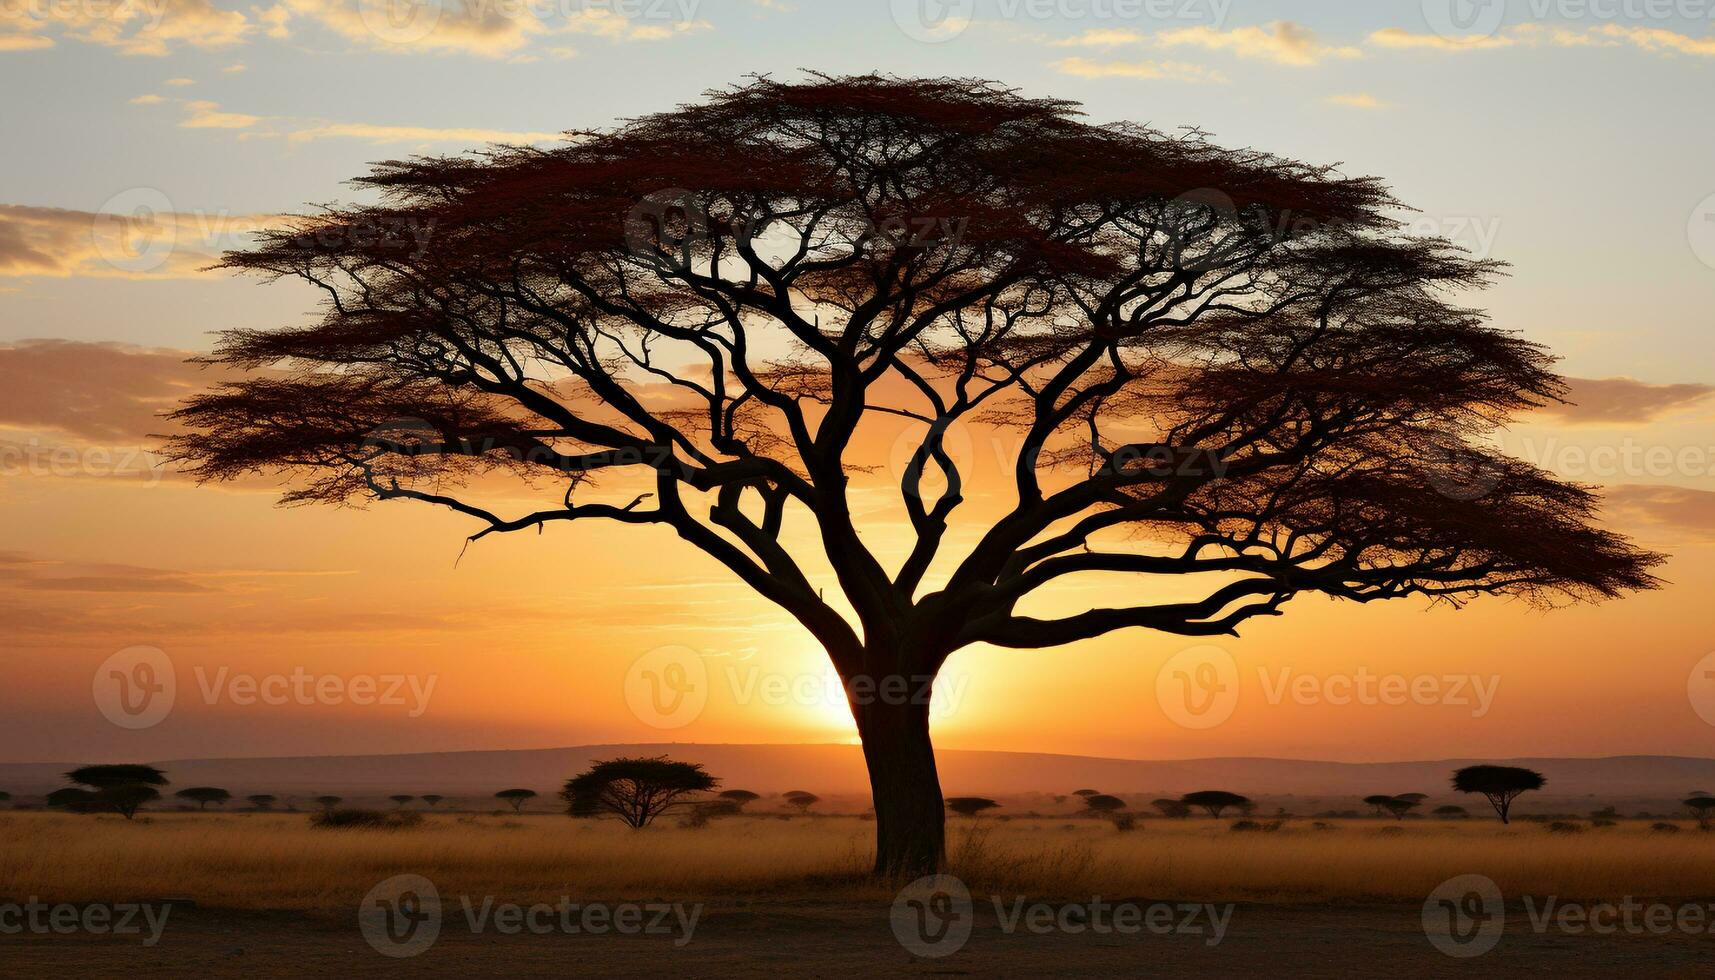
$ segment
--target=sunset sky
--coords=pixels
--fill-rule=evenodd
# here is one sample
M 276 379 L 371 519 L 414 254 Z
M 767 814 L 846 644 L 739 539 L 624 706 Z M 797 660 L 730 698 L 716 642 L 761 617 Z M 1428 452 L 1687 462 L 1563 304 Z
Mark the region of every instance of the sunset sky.
M 1202 0 L 632 0 L 471 0 L 415 22 L 348 1 L 0 0 L 0 650 L 0 761 L 82 761 L 526 747 L 633 741 L 759 742 L 846 741 L 855 734 L 816 644 L 790 620 L 665 530 L 581 524 L 483 540 L 460 555 L 469 521 L 411 504 L 279 509 L 268 486 L 196 487 L 150 455 L 161 412 L 217 376 L 186 363 L 221 329 L 298 324 L 315 306 L 309 289 L 202 271 L 212 257 L 287 213 L 360 194 L 343 183 L 377 159 L 472 149 L 488 141 L 537 142 L 677 104 L 753 73 L 850 72 L 978 76 L 1082 103 L 1091 120 L 1201 127 L 1216 140 L 1381 177 L 1411 207 L 1411 226 L 1511 264 L 1511 275 L 1478 299 L 1497 322 L 1557 351 L 1576 404 L 1521 419 L 1503 442 L 1532 463 L 1607 490 L 1606 520 L 1670 557 L 1660 592 L 1545 613 L 1493 598 L 1456 611 L 1411 600 L 1362 607 L 1307 597 L 1190 657 L 1232 666 L 1238 685 L 1229 718 L 1203 728 L 1184 725 L 1158 681 L 1171 657 L 1210 643 L 1132 631 L 1049 652 L 967 649 L 954 657 L 938 690 L 938 745 L 1150 758 L 1253 755 L 1349 760 L 1522 755 L 1711 754 L 1715 741 L 1715 461 L 1715 134 L 1702 107 L 1715 77 L 1715 0 L 1661 4 L 1514 2 L 1251 3 Z M 98 705 L 104 661 L 137 645 L 162 650 L 177 678 L 172 713 L 141 730 L 110 724 Z M 706 706 L 666 727 L 626 696 L 639 664 L 689 659 L 705 672 Z M 405 679 L 393 704 L 353 704 L 353 696 L 245 704 L 234 677 Z M 1433 694 L 1399 703 L 1341 703 L 1340 691 L 1382 676 Z M 991 439 L 971 432 L 967 453 L 993 463 Z M 129 234 L 123 217 L 153 214 L 152 234 Z

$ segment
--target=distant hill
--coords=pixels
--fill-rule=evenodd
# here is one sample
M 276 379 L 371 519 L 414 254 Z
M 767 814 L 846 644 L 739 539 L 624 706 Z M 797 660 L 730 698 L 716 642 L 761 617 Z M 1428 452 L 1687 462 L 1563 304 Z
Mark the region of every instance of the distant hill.
M 1315 808 L 1346 808 L 1366 794 L 1420 792 L 1451 798 L 1447 785 L 1452 769 L 1480 761 L 1525 766 L 1545 772 L 1549 786 L 1536 799 L 1580 807 L 1588 796 L 1594 802 L 1657 801 L 1664 806 L 1694 789 L 1715 791 L 1715 759 L 1661 756 L 1580 758 L 1458 759 L 1377 763 L 1355 763 L 1240 757 L 1163 761 L 954 749 L 937 753 L 943 784 L 949 794 L 1009 795 L 1064 794 L 1084 786 L 1124 795 L 1174 795 L 1198 789 L 1221 788 L 1272 799 L 1298 799 Z M 168 760 L 154 763 L 167 771 L 174 787 L 217 784 L 241 795 L 260 792 L 303 797 L 326 792 L 352 797 L 431 793 L 485 798 L 500 788 L 527 787 L 549 796 L 593 759 L 627 755 L 660 755 L 703 763 L 727 785 L 769 794 L 801 788 L 827 796 L 868 794 L 860 748 L 842 744 L 775 745 L 655 743 L 572 746 L 567 748 L 354 756 Z M 62 773 L 76 765 L 100 760 L 70 760 L 58 763 L 0 764 L 0 788 L 18 795 L 38 795 L 64 785 Z

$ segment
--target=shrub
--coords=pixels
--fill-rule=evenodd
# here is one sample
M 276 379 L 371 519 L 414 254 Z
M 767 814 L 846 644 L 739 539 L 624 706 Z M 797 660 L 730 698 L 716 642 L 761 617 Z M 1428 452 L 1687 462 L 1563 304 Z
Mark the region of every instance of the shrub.
M 326 810 L 313 815 L 310 820 L 311 826 L 326 829 L 360 829 L 399 830 L 417 827 L 425 821 L 422 814 L 416 811 L 379 811 L 347 808 Z
M 1241 819 L 1231 825 L 1231 830 L 1241 832 L 1271 832 L 1278 831 L 1285 823 L 1281 820 L 1272 820 L 1263 822 L 1247 819 Z
M 1549 833 L 1564 834 L 1571 834 L 1582 833 L 1586 829 L 1583 825 L 1573 822 L 1556 820 L 1548 823 L 1545 828 Z
M 1111 819 L 1116 831 L 1125 832 L 1134 831 L 1137 827 L 1137 816 L 1131 813 L 1119 812 L 1111 815 Z
M 1652 825 L 1652 831 L 1659 833 L 1678 833 L 1681 829 L 1678 825 L 1666 822 L 1657 822 Z

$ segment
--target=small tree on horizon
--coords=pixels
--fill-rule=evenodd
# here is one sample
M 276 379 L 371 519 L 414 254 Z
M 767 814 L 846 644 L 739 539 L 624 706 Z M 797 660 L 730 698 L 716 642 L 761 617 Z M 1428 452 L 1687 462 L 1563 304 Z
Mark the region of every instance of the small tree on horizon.
M 820 798 L 815 794 L 800 790 L 794 790 L 783 794 L 783 798 L 787 804 L 796 808 L 802 814 L 807 815 L 810 807 L 820 802 Z
M 160 798 L 158 787 L 168 785 L 164 771 L 150 766 L 133 764 L 87 765 L 65 773 L 67 780 L 77 785 L 50 793 L 46 801 L 50 807 L 65 807 L 78 812 L 115 812 L 130 821 L 142 806 Z
M 1393 815 L 1396 820 L 1401 820 L 1411 811 L 1418 807 L 1422 803 L 1421 799 L 1414 799 L 1410 795 L 1390 797 L 1384 806 L 1387 811 Z
M 1393 798 L 1385 794 L 1373 794 L 1363 798 L 1362 802 L 1372 808 L 1372 815 L 1378 817 L 1382 815 L 1388 803 Z
M 761 798 L 759 794 L 743 789 L 729 789 L 718 794 L 720 799 L 730 802 L 739 810 L 751 803 Z
M 1160 811 L 1165 817 L 1174 818 L 1183 818 L 1189 815 L 1191 808 L 1181 800 L 1170 798 L 1159 798 L 1152 801 L 1151 805 Z
M 1698 823 L 1700 829 L 1707 831 L 1711 829 L 1712 823 L 1715 819 L 1715 798 L 1707 796 L 1694 796 L 1682 801 L 1682 805 L 1688 808 Z
M 336 795 L 323 795 L 315 797 L 314 802 L 321 806 L 325 810 L 331 810 L 343 802 L 343 798 Z
M 513 807 L 515 813 L 521 813 L 522 807 L 530 800 L 535 798 L 539 795 L 533 790 L 521 788 L 514 788 L 500 791 L 494 794 L 495 798 L 503 800 Z
M 213 787 L 191 787 L 177 792 L 174 796 L 197 803 L 200 810 L 206 810 L 206 806 L 210 803 L 224 805 L 232 798 L 230 792 L 224 789 Z
M 406 804 L 416 799 L 415 795 L 405 794 L 395 794 L 387 798 L 394 803 L 396 807 L 402 808 Z
M 1073 791 L 1072 795 L 1084 798 L 1099 795 L 1099 791 L 1094 789 L 1085 788 Z
M 434 808 L 446 798 L 438 794 L 424 794 L 421 798 L 431 809 Z
M 278 797 L 271 794 L 255 794 L 245 798 L 256 810 L 265 811 L 270 810 L 275 803 L 278 802 Z
M 1226 791 L 1206 790 L 1184 794 L 1181 798 L 1181 802 L 1189 806 L 1202 808 L 1213 818 L 1219 819 L 1222 811 L 1228 808 L 1241 808 L 1252 804 L 1248 797 Z
M 948 797 L 945 802 L 947 809 L 956 814 L 968 817 L 974 817 L 983 812 L 990 809 L 998 808 L 1000 804 L 993 799 L 978 797 Z
M 1435 816 L 1445 818 L 1464 818 L 1469 816 L 1468 811 L 1462 806 L 1450 804 L 1445 804 L 1437 807 L 1432 811 Z
M 1098 793 L 1084 797 L 1085 808 L 1087 812 L 1103 816 L 1108 816 L 1118 811 L 1126 809 L 1127 805 L 1122 798 L 1112 795 Z
M 619 758 L 591 763 L 590 768 L 569 780 L 560 795 L 568 803 L 568 813 L 575 817 L 596 817 L 606 814 L 615 816 L 634 829 L 643 829 L 665 812 L 691 804 L 697 794 L 712 791 L 719 781 L 708 774 L 701 764 L 676 761 L 663 756 L 644 758 Z
M 1514 800 L 1524 792 L 1542 789 L 1546 781 L 1542 774 L 1526 768 L 1491 765 L 1476 765 L 1459 769 L 1452 776 L 1452 788 L 1459 792 L 1480 794 L 1487 798 L 1504 824 L 1509 823 L 1510 808 Z

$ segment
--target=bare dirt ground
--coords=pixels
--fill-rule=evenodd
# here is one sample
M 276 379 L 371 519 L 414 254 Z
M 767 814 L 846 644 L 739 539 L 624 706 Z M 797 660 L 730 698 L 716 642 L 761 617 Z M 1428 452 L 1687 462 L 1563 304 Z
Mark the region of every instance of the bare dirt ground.
M 143 977 L 428 976 L 770 977 L 964 976 L 1341 977 L 1364 976 L 1419 977 L 1494 975 L 1581 977 L 1708 977 L 1715 939 L 1707 935 L 1572 935 L 1536 933 L 1522 909 L 1509 910 L 1506 930 L 1493 950 L 1474 960 L 1452 958 L 1434 949 L 1424 937 L 1418 905 L 1237 905 L 1223 941 L 1212 947 L 1198 935 L 1007 934 L 992 909 L 978 905 L 975 928 L 964 947 L 945 958 L 917 959 L 896 942 L 884 904 L 758 902 L 709 908 L 684 946 L 659 936 L 505 935 L 445 927 L 432 947 L 409 959 L 386 958 L 367 945 L 354 917 L 309 913 L 175 908 L 158 945 L 145 948 L 136 937 L 25 934 L 0 936 L 0 974 L 8 976 Z

